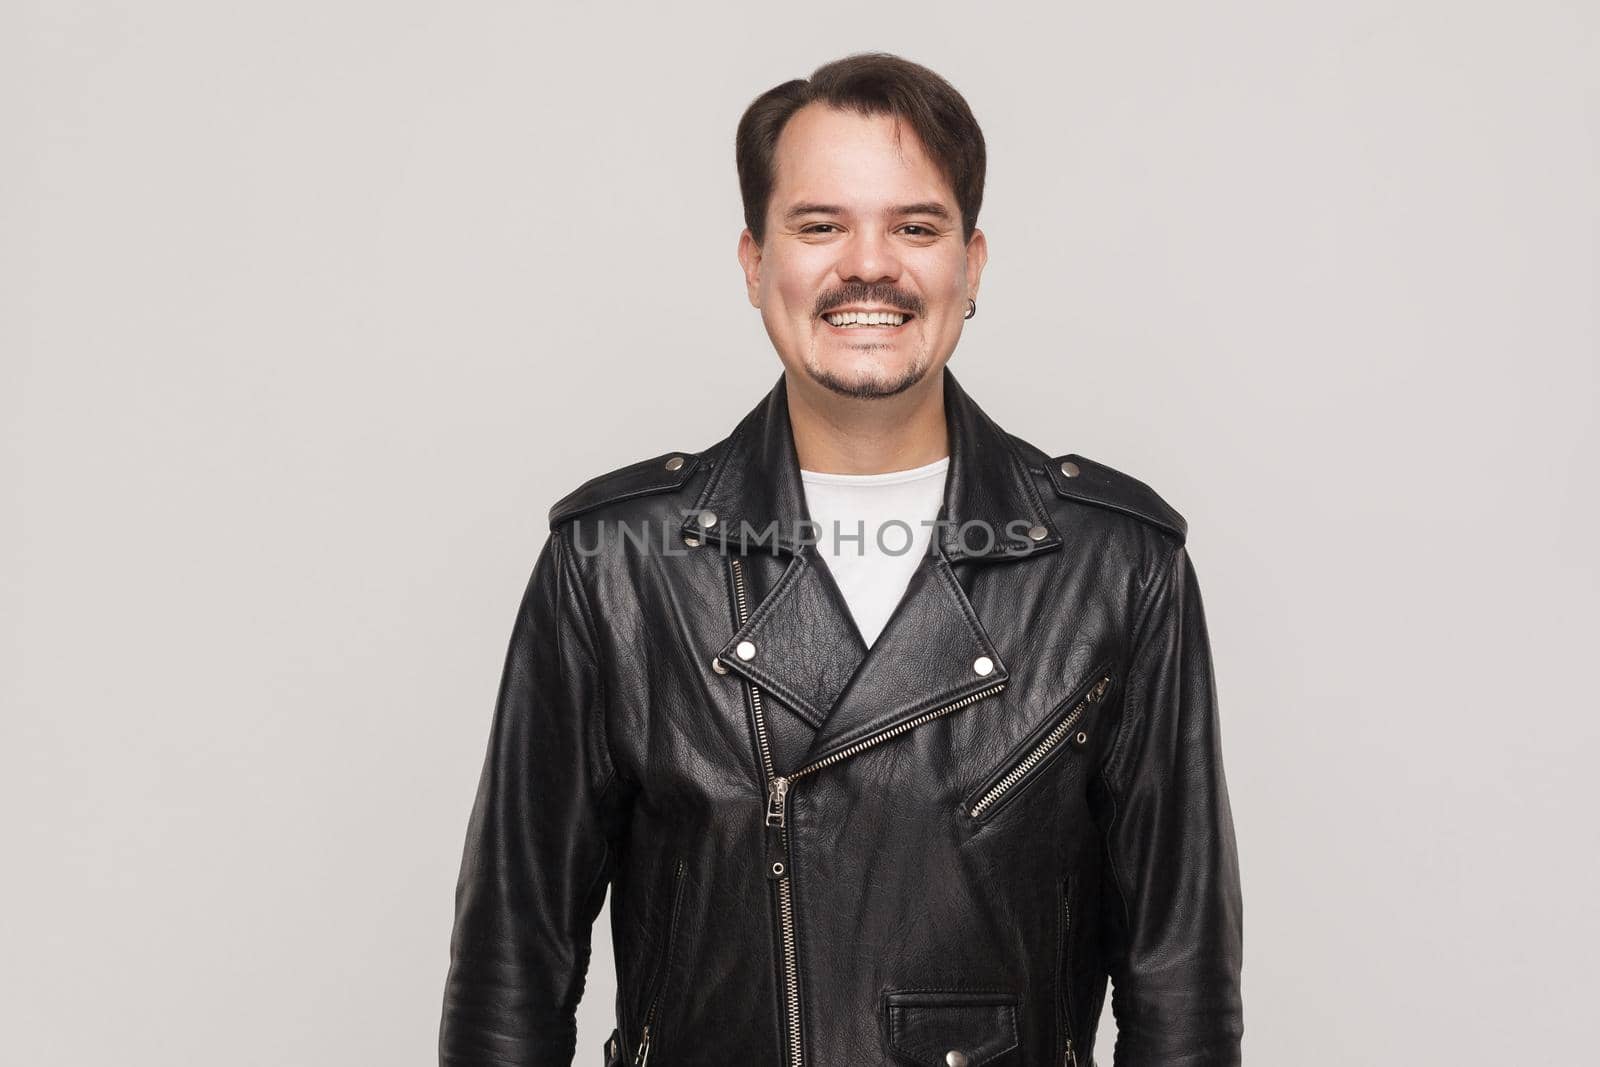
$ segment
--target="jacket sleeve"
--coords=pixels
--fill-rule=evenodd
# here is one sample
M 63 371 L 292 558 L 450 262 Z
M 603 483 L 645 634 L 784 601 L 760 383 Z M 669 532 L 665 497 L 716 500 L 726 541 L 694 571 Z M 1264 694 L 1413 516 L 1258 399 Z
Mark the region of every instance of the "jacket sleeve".
M 1223 766 L 1220 725 L 1209 641 L 1196 574 L 1187 551 L 1180 543 L 1151 580 L 1144 607 L 1134 625 L 1121 723 L 1103 774 L 1112 801 L 1104 830 L 1111 884 L 1105 894 L 1113 1011 L 1117 1028 L 1114 1067 L 1234 1067 L 1240 1063 L 1243 1020 L 1240 982 L 1242 962 L 1242 901 L 1233 824 Z
M 511 634 L 458 879 L 439 1042 L 440 1067 L 570 1067 L 576 1043 L 575 1011 L 583 992 L 590 952 L 590 932 L 613 872 L 618 818 L 615 783 L 603 733 L 603 690 L 590 616 L 570 551 L 558 531 L 550 535 L 536 561 Z

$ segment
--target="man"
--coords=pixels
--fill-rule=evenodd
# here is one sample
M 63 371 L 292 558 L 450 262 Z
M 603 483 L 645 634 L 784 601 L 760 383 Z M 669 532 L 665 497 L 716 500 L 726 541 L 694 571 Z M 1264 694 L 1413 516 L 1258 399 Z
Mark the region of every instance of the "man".
M 853 55 L 758 97 L 740 122 L 736 152 L 746 215 L 738 259 L 784 370 L 768 395 L 710 448 L 662 454 L 589 480 L 556 504 L 513 631 L 461 870 L 440 1041 L 443 1066 L 552 1067 L 571 1063 L 594 922 L 609 886 L 618 989 L 605 1063 L 666 1067 L 1089 1065 L 1109 975 L 1120 1067 L 1235 1064 L 1240 1061 L 1242 906 L 1206 626 L 1182 517 L 1142 482 L 1078 455 L 1053 456 L 994 424 L 945 367 L 976 304 L 987 244 L 975 226 L 984 182 L 984 140 L 963 98 L 932 71 L 890 55 Z

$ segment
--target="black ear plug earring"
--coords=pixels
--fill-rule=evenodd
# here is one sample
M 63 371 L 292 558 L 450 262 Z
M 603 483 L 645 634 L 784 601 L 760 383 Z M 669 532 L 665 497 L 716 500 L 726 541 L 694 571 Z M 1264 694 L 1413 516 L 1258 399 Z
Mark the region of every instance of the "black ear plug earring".
M 969 309 L 964 316 L 965 319 L 970 319 L 975 316 L 977 308 L 975 299 L 968 298 Z

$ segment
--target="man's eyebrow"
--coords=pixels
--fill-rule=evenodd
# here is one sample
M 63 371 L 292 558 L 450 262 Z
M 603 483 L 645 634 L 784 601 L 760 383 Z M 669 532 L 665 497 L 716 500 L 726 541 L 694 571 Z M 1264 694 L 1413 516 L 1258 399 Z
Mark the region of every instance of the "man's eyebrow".
M 947 222 L 953 221 L 952 213 L 941 203 L 936 201 L 925 201 L 898 206 L 890 212 L 895 216 L 920 215 L 931 216 Z M 841 215 L 846 213 L 846 209 L 837 205 L 809 202 L 800 202 L 788 209 L 783 218 L 788 222 L 807 215 Z
M 901 206 L 895 210 L 894 214 L 899 216 L 910 215 L 926 215 L 935 217 L 945 221 L 952 221 L 953 217 L 949 210 L 940 202 L 932 201 L 926 201 Z

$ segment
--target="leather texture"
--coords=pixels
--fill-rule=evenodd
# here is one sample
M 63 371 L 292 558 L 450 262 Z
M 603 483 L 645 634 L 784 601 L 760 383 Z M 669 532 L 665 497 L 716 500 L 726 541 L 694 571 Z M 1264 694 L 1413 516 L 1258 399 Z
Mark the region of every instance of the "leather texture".
M 589 480 L 554 505 L 511 635 L 460 870 L 439 1041 L 441 1067 L 568 1067 L 575 1059 L 575 1014 L 588 975 L 592 926 L 610 889 L 617 1032 L 578 1061 L 665 1067 L 851 1067 L 902 1064 L 1090 1067 L 1108 977 L 1117 1029 L 1115 1067 L 1223 1067 L 1241 1062 L 1242 902 L 1209 639 L 1183 517 L 1142 482 L 1077 454 L 1051 455 L 999 427 L 943 368 L 951 458 L 939 528 L 882 635 L 867 649 L 823 561 L 801 535 L 806 514 L 783 377 L 728 435 L 702 451 L 666 453 Z

